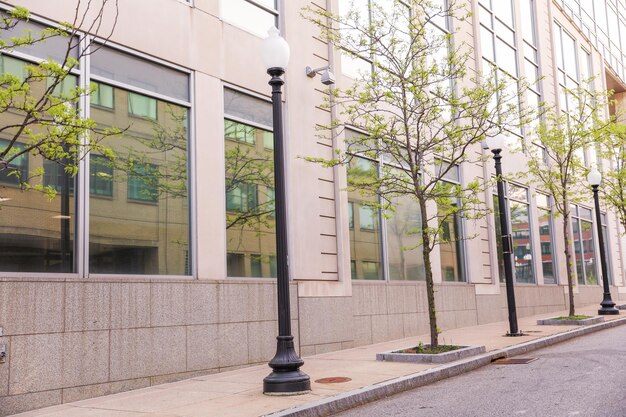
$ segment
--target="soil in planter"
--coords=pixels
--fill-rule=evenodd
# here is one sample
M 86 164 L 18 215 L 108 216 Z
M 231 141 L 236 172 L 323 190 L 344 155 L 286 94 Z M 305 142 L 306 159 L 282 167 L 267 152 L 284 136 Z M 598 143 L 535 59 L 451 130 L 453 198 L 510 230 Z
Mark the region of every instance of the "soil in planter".
M 592 316 L 580 315 L 574 315 L 572 316 L 563 316 L 554 318 L 554 320 L 583 320 L 587 319 L 592 318 Z
M 449 345 L 440 345 L 435 348 L 431 348 L 430 345 L 419 345 L 414 347 L 392 352 L 395 353 L 424 354 L 439 354 L 461 349 L 463 348 L 463 346 Z

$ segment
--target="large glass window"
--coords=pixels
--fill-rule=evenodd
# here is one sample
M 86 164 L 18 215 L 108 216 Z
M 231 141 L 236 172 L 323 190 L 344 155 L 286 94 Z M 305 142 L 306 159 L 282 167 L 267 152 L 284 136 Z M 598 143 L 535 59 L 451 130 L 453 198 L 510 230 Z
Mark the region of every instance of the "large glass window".
M 571 211 L 571 222 L 575 256 L 576 262 L 576 270 L 579 284 L 584 285 L 598 285 L 598 275 L 597 262 L 595 255 L 593 220 L 591 209 L 580 206 L 572 206 Z
M 607 272 L 608 278 L 610 283 L 613 283 L 612 266 L 612 258 L 610 250 L 610 237 L 608 231 L 608 226 L 607 217 L 606 213 L 601 213 L 601 221 L 603 237 L 605 256 L 606 254 L 607 268 Z
M 390 280 L 425 280 L 425 269 L 421 241 L 421 232 L 422 228 L 420 210 L 419 206 L 412 196 L 400 196 L 391 200 L 395 211 L 386 213 L 387 259 L 388 263 Z
M 92 106 L 91 116 L 101 127 L 120 126 L 125 127 L 124 134 L 106 140 L 106 144 L 115 154 L 114 160 L 100 155 L 93 155 L 90 159 L 90 229 L 89 260 L 91 273 L 110 274 L 137 274 L 182 275 L 189 273 L 189 208 L 187 178 L 187 132 L 188 108 L 116 87 L 112 88 L 109 98 L 115 98 L 111 106 Z M 151 109 L 150 114 L 130 109 L 135 98 L 140 98 L 139 102 L 152 104 L 143 110 Z
M 479 7 L 480 33 L 482 56 L 482 71 L 485 77 L 493 77 L 499 82 L 505 82 L 513 91 L 517 90 L 517 83 L 519 76 L 519 68 L 517 56 L 516 28 L 513 9 L 511 0 L 479 0 Z M 522 134 L 519 130 L 510 133 Z M 511 91 L 504 91 L 508 95 Z
M 542 194 L 537 194 L 536 198 L 538 209 L 538 215 L 539 238 L 541 249 L 541 260 L 544 284 L 556 284 L 557 280 L 554 244 L 553 219 L 551 205 L 549 196 Z
M 353 279 L 383 279 L 380 211 L 377 204 L 377 196 L 365 195 L 356 189 L 348 192 L 349 207 L 352 207 L 351 213 L 352 219 L 348 220 L 354 225 L 350 230 L 350 251 L 351 261 L 354 266 Z M 378 163 L 369 159 L 354 156 L 348 168 L 348 184 L 358 183 L 378 175 Z
M 69 161 L 57 158 L 45 159 L 38 153 L 23 154 L 12 160 L 8 167 L 20 174 L 20 180 L 28 180 L 30 187 L 17 188 L 16 176 L 10 176 L 12 184 L 0 184 L 0 250 L 5 255 L 0 258 L 0 270 L 27 272 L 75 272 L 80 261 L 87 274 L 118 274 L 183 275 L 191 273 L 187 152 L 189 97 L 189 76 L 186 72 L 143 59 L 107 46 L 97 45 L 87 59 L 81 59 L 80 66 L 90 63 L 91 80 L 79 79 L 78 71 L 74 71 L 54 89 L 53 95 L 64 100 L 74 94 L 73 87 L 77 86 L 93 92 L 85 110 L 95 122 L 94 130 L 120 131 L 119 135 L 105 135 L 98 145 L 104 148 L 91 152 L 79 165 L 89 169 L 75 172 L 67 167 Z M 32 47 L 20 49 L 20 57 L 32 57 L 32 62 L 50 57 L 58 60 L 67 44 L 65 39 L 51 39 Z M 28 76 L 27 62 L 14 57 L 2 56 L 2 71 Z M 30 82 L 29 95 L 40 98 L 50 83 L 50 78 Z M 76 218 L 88 219 L 89 235 L 75 240 Z M 4 126 L 19 123 L 20 114 L 5 112 L 0 117 Z M 16 152 L 31 143 L 33 136 L 23 135 L 11 152 Z M 5 129 L 2 140 L 10 140 L 15 132 Z M 84 136 L 83 142 L 99 140 L 101 135 Z M 37 134 L 46 127 L 35 126 L 32 133 Z M 74 247 L 81 241 L 89 248 Z M 85 189 L 89 192 L 81 195 L 79 189 Z M 89 255 L 74 258 L 76 253 Z
M 509 229 L 511 232 L 513 247 L 513 264 L 515 272 L 515 278 L 518 283 L 535 283 L 533 261 L 533 257 L 530 222 L 528 189 L 526 188 L 507 183 L 505 187 L 506 193 L 505 199 L 509 215 Z M 498 214 L 494 218 L 496 225 L 496 238 L 499 264 L 500 280 L 504 282 L 504 264 L 503 249 L 501 243 L 501 229 L 499 225 L 500 220 Z M 496 196 L 494 196 L 494 207 L 495 213 L 499 213 Z
M 275 277 L 276 267 L 271 263 L 275 261 L 276 244 L 274 210 L 274 188 L 272 114 L 271 103 L 230 89 L 225 89 L 224 93 L 226 118 L 224 122 L 225 158 L 226 169 L 225 177 L 227 249 L 227 276 L 232 277 Z
M 220 2 L 222 17 L 223 19 L 256 35 L 262 37 L 266 37 L 268 28 L 272 26 L 277 26 L 278 16 L 277 6 L 275 0 L 221 0 Z
M 441 275 L 443 281 L 455 281 L 460 282 L 465 280 L 463 232 L 463 227 L 461 215 L 456 209 L 459 202 L 453 201 L 450 207 L 438 207 L 438 211 L 441 229 L 440 242 Z M 458 166 L 452 166 L 446 177 L 445 186 L 452 187 L 457 186 L 460 181 L 460 174 Z

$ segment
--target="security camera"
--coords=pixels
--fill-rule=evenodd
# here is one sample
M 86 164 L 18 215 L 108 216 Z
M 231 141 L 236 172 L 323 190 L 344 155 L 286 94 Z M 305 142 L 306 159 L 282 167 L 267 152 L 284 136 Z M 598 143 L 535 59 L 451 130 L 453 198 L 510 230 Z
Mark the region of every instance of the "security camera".
M 336 79 L 329 66 L 313 69 L 311 67 L 307 66 L 305 70 L 306 75 L 311 78 L 315 77 L 316 74 L 321 73 L 321 80 L 322 84 L 327 85 L 331 85 L 335 83 Z
M 325 85 L 333 85 L 335 82 L 335 75 L 328 69 L 326 69 L 321 75 L 321 83 Z

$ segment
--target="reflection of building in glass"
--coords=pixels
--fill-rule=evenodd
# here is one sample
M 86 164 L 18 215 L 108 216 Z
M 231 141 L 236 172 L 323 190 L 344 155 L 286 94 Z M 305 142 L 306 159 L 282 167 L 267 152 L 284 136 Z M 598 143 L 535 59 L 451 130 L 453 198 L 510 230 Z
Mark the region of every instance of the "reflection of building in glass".
M 187 107 L 151 97 L 149 91 L 131 92 L 136 87 L 125 71 L 140 71 L 147 68 L 157 72 L 171 73 L 172 78 L 186 80 L 186 74 L 159 68 L 142 60 L 103 47 L 92 55 L 93 81 L 91 88 L 97 89 L 90 106 L 91 116 L 101 129 L 112 128 L 122 129 L 124 133 L 104 139 L 101 144 L 110 150 L 107 156 L 92 154 L 85 158 L 82 166 L 89 167 L 89 175 L 70 176 L 62 161 L 43 160 L 40 156 L 24 154 L 14 161 L 8 172 L 3 173 L 3 215 L 0 221 L 6 255 L 0 263 L 5 270 L 29 272 L 76 272 L 76 256 L 78 240 L 74 238 L 79 218 L 89 217 L 89 273 L 172 275 L 190 274 L 187 168 Z M 57 195 L 50 200 L 35 189 L 20 189 L 20 182 L 28 181 L 31 187 L 43 186 L 53 188 Z M 113 57 L 130 65 L 103 76 L 98 75 L 102 67 L 108 67 Z M 5 124 L 16 123 L 22 115 L 5 113 L 1 116 Z M 128 81 L 127 88 L 114 87 L 106 83 L 107 79 Z M 80 195 L 79 182 L 88 183 L 85 189 L 90 199 Z M 33 98 L 43 94 L 42 89 L 34 88 L 30 93 Z M 27 71 L 28 61 L 21 61 L 22 70 Z M 157 85 L 151 90 L 162 93 Z M 36 174 L 41 167 L 44 171 L 42 175 Z M 13 59 L 13 67 L 17 67 L 17 59 Z M 65 83 L 64 89 L 73 88 Z

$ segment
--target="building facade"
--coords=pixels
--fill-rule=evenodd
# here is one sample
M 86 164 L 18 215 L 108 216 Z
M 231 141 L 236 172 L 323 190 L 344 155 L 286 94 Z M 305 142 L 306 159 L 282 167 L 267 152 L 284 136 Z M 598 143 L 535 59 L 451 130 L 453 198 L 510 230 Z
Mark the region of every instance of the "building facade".
M 37 155 L 22 155 L 8 167 L 25 177 L 43 166 L 44 174 L 33 181 L 58 191 L 54 199 L 22 187 L 14 174 L 0 176 L 0 346 L 6 346 L 6 360 L 0 364 L 0 415 L 266 362 L 275 354 L 276 308 L 272 109 L 267 76 L 258 52 L 268 27 L 276 23 L 293 52 L 285 76 L 284 97 L 292 326 L 299 352 L 303 356 L 423 334 L 429 330 L 423 267 L 418 242 L 405 231 L 420 225 L 413 202 L 404 200 L 395 213 L 380 213 L 370 197 L 345 190 L 349 175 L 344 167 L 326 167 L 306 161 L 306 157 L 331 158 L 346 136 L 360 132 L 347 130 L 331 140 L 320 136 L 315 126 L 328 125 L 338 116 L 323 106 L 325 86 L 305 75 L 305 67 L 331 66 L 340 87 L 350 86 L 355 72 L 371 63 L 350 59 L 321 38 L 317 28 L 300 16 L 304 6 L 342 12 L 343 0 L 137 0 L 121 3 L 113 34 L 106 44 L 84 32 L 77 43 L 91 47 L 63 88 L 92 87 L 96 92 L 79 104 L 82 112 L 101 127 L 123 127 L 123 134 L 105 139 L 118 158 L 94 153 L 82 160 L 76 177 Z M 573 88 L 594 74 L 597 89 L 614 89 L 618 101 L 626 89 L 626 4 L 625 0 L 588 1 L 568 0 L 466 0 L 472 18 L 454 29 L 454 41 L 469 45 L 474 69 L 493 64 L 513 78 L 540 79 L 525 98 L 529 106 L 543 101 L 564 107 L 562 87 Z M 497 221 L 492 215 L 476 221 L 454 217 L 443 228 L 452 243 L 438 245 L 433 254 L 439 327 L 446 329 L 507 320 Z M 567 284 L 562 224 L 554 215 L 552 197 L 522 181 L 507 184 L 507 204 L 511 217 L 518 317 L 566 309 Z M 598 243 L 592 201 L 576 206 L 571 224 L 578 282 L 574 294 L 579 305 L 602 301 Z M 626 299 L 625 243 L 616 213 L 606 209 L 602 216 L 614 301 Z M 73 19 L 74 9 L 63 1 L 20 0 L 0 2 L 2 9 L 21 4 L 34 14 L 26 28 L 37 30 Z M 52 39 L 35 47 L 0 54 L 2 72 L 20 76 L 27 65 L 58 56 L 65 43 Z M 458 166 L 445 181 L 461 184 L 493 176 L 493 163 Z M 504 152 L 504 172 L 514 174 L 526 170 L 525 157 Z M 354 158 L 356 172 L 373 170 L 385 161 Z M 589 165 L 597 159 L 591 146 L 582 155 Z M 486 206 L 494 208 L 493 189 L 483 193 Z M 4 112 L 0 118 L 7 125 L 18 116 Z M 114 16 L 105 14 L 105 25 L 112 25 Z

